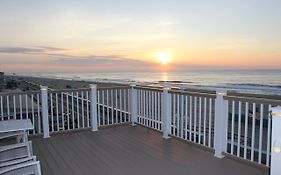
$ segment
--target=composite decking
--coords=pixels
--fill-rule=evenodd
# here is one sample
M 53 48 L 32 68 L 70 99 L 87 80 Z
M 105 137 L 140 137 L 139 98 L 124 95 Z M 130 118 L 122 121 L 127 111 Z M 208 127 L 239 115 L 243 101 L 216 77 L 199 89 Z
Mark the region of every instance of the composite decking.
M 162 139 L 161 133 L 155 131 L 141 126 L 132 127 L 128 125 L 104 128 L 96 132 L 87 131 L 72 132 L 54 135 L 47 139 L 36 137 L 32 138 L 34 153 L 40 161 L 43 175 L 136 175 L 227 175 L 268 175 L 268 169 L 248 165 L 242 162 L 228 158 L 220 159 L 215 158 L 212 152 L 203 149 L 190 143 L 173 138 L 166 140 Z

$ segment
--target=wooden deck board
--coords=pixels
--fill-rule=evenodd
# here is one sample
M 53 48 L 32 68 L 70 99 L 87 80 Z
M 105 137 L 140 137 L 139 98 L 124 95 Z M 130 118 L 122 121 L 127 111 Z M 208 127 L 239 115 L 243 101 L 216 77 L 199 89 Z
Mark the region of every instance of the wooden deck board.
M 59 174 L 66 175 L 89 175 L 93 174 L 104 175 L 116 174 L 121 175 L 153 175 L 157 174 L 170 175 L 217 175 L 221 174 L 236 175 L 268 175 L 268 170 L 256 168 L 235 160 L 227 158 L 221 159 L 214 158 L 213 153 L 207 151 L 186 142 L 171 138 L 167 140 L 162 139 L 161 133 L 155 131 L 141 126 L 134 127 L 127 125 L 102 129 L 96 132 L 87 131 L 83 131 L 54 135 L 47 139 L 36 137 L 32 138 L 34 151 L 41 163 L 43 175 Z

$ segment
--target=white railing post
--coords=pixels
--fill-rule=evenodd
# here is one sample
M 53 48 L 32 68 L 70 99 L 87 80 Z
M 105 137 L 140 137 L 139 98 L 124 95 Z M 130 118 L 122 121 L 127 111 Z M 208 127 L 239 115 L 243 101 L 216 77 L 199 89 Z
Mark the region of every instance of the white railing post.
M 97 106 L 97 85 L 95 84 L 90 84 L 90 113 L 91 121 L 92 131 L 97 131 L 98 129 L 98 121 L 97 123 L 98 119 Z
M 226 97 L 227 91 L 223 90 L 217 90 L 216 94 L 215 105 L 215 110 L 214 137 L 214 144 L 215 154 L 214 156 L 218 158 L 222 158 L 224 157 L 223 152 L 226 150 L 227 146 L 227 134 L 228 114 L 228 110 L 227 101 L 223 99 L 225 95 Z
M 47 138 L 50 137 L 49 130 L 49 125 L 48 108 L 48 87 L 46 86 L 41 86 L 41 98 L 42 102 L 41 100 L 42 108 L 42 114 L 43 130 L 43 138 Z
M 164 87 L 163 92 L 162 105 L 162 109 L 163 125 L 163 138 L 166 139 L 170 138 L 169 136 L 170 132 L 171 122 L 171 95 L 168 91 L 172 88 L 166 87 Z
M 281 131 L 281 106 L 276 106 L 278 107 L 273 107 L 271 108 L 272 116 L 272 136 L 271 153 L 271 171 L 270 175 L 279 175 L 281 171 Z
M 135 126 L 137 122 L 137 90 L 135 89 L 136 85 L 134 84 L 132 84 L 131 87 L 131 96 L 130 100 L 131 106 L 131 114 L 132 126 Z

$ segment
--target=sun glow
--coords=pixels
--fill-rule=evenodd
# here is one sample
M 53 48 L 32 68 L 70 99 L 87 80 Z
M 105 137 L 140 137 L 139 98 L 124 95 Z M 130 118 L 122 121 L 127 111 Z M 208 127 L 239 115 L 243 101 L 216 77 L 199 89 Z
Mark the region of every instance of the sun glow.
M 158 57 L 161 63 L 165 65 L 169 63 L 170 61 L 170 54 L 166 53 L 160 53 L 159 52 Z

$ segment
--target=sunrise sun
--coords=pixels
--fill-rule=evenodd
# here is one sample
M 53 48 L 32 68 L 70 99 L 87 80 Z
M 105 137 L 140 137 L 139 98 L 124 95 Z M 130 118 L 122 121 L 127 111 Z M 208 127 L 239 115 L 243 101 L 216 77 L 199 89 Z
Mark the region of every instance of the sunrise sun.
M 170 55 L 167 53 L 159 53 L 158 56 L 160 62 L 165 65 L 169 63 L 170 61 Z

